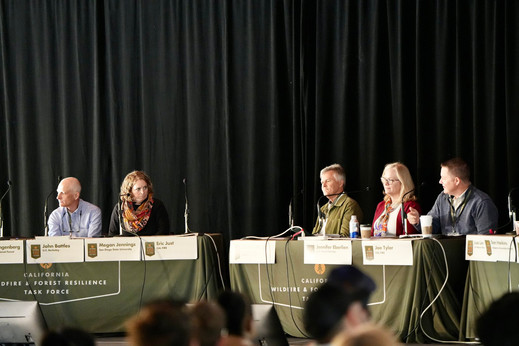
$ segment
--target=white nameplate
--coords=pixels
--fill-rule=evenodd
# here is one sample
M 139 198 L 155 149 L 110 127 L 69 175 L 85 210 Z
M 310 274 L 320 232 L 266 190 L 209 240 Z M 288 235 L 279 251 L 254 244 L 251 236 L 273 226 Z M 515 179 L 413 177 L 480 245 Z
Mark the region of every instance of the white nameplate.
M 275 250 L 276 240 L 232 240 L 230 244 L 230 250 L 229 257 L 230 263 L 237 264 L 275 264 Z
M 41 263 L 65 263 L 84 262 L 84 251 L 83 253 L 84 242 L 83 238 L 71 238 L 68 236 L 57 236 L 53 237 L 39 237 L 33 240 L 26 240 L 26 259 L 28 264 Z
M 363 259 L 363 265 L 407 265 L 412 266 L 413 264 L 412 239 L 397 239 L 393 240 L 376 240 L 362 241 Z
M 481 261 L 492 262 L 503 261 L 508 262 L 509 260 L 515 262 L 515 250 L 514 237 L 505 235 L 467 235 L 466 238 L 465 259 L 472 261 Z
M 323 264 L 352 265 L 352 245 L 351 240 L 328 240 L 324 241 L 320 240 L 304 239 L 304 264 Z
M 139 261 L 141 258 L 141 249 L 139 237 L 115 237 L 113 238 L 89 238 L 85 239 L 85 245 L 84 249 L 85 259 L 86 262 L 115 261 Z
M 24 263 L 24 240 L 6 240 L 4 241 L 0 241 L 0 263 L 7 264 Z
M 198 249 L 197 242 L 197 236 L 152 236 L 148 237 L 141 237 L 141 243 L 144 250 L 145 261 L 158 260 L 195 260 L 198 258 L 197 249 Z

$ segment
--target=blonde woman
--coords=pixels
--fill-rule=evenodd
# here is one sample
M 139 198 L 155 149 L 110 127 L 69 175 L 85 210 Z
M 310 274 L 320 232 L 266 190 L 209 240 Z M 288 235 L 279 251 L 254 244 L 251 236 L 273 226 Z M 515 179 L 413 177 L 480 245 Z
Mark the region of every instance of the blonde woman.
M 381 179 L 384 189 L 384 200 L 378 204 L 375 213 L 372 226 L 373 236 L 401 236 L 404 232 L 401 211 L 403 198 L 404 211 L 408 213 L 411 207 L 421 213 L 420 205 L 416 201 L 416 197 L 414 193 L 414 184 L 408 169 L 405 165 L 399 162 L 386 164 Z M 407 220 L 407 226 L 408 234 L 418 233 L 415 227 Z

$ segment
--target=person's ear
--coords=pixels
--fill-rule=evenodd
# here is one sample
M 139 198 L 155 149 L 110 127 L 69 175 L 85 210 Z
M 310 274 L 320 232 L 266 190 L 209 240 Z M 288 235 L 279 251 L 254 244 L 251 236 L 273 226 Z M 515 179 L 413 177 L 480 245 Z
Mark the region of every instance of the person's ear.
M 462 180 L 458 177 L 456 177 L 455 176 L 454 181 L 457 186 L 460 185 L 461 181 Z

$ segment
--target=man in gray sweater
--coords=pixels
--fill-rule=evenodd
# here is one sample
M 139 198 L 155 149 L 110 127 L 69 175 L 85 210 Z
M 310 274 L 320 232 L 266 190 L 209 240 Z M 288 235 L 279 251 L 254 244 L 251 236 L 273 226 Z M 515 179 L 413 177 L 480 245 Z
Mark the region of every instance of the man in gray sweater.
M 473 186 L 470 181 L 470 171 L 467 163 L 463 160 L 459 158 L 453 158 L 441 164 L 440 179 L 439 183 L 443 185 L 443 192 L 439 194 L 432 209 L 427 213 L 433 217 L 433 232 L 437 234 L 451 235 L 470 234 L 490 234 L 491 229 L 495 231 L 498 225 L 498 213 L 497 208 L 491 199 L 487 194 Z M 408 214 L 408 221 L 420 230 L 419 214 L 415 209 L 411 208 Z

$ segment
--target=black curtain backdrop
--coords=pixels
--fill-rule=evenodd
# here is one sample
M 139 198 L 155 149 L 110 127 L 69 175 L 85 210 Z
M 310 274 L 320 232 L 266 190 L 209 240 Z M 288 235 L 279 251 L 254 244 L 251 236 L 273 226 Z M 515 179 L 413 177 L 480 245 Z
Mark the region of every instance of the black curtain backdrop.
M 519 166 L 517 162 L 519 118 L 519 4 L 514 0 L 485 1 L 451 0 L 399 1 L 298 0 L 58 1 L 4 0 L 0 2 L 0 107 L 1 111 L 0 194 L 7 188 L 7 180 L 13 181 L 13 189 L 3 202 L 4 235 L 19 236 L 44 235 L 43 209 L 47 195 L 56 189 L 58 176 L 77 176 L 83 184 L 82 198 L 102 207 L 105 230 L 123 178 L 130 170 L 143 169 L 151 175 L 157 197 L 165 202 L 174 232 L 184 233 L 184 195 L 187 186 L 190 230 L 197 232 L 222 232 L 227 240 L 250 235 L 275 235 L 289 227 L 288 206 L 293 201 L 296 223 L 310 232 L 316 217 L 315 204 L 320 195 L 319 170 L 330 163 L 341 163 L 347 170 L 347 192 L 372 187 L 370 192 L 351 193 L 365 211 L 366 221 L 370 223 L 376 204 L 382 197 L 379 178 L 386 162 L 401 161 L 409 167 L 417 186 L 422 206 L 427 212 L 439 191 L 439 162 L 458 155 L 471 163 L 473 184 L 490 194 L 499 208 L 501 225 L 507 224 L 507 191 L 519 185 Z M 54 193 L 49 199 L 49 210 L 57 206 Z

